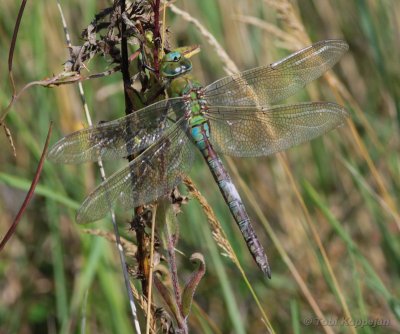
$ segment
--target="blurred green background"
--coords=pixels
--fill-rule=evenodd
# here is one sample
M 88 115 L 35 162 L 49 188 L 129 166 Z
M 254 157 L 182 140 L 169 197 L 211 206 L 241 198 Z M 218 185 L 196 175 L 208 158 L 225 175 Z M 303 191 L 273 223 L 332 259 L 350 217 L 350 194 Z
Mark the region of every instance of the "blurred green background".
M 206 217 L 196 200 L 191 200 L 178 217 L 180 230 L 178 274 L 183 283 L 193 269 L 188 256 L 199 251 L 205 256 L 207 271 L 198 288 L 189 324 L 192 333 L 266 333 L 265 317 L 276 333 L 400 333 L 400 219 L 398 210 L 400 181 L 399 141 L 400 99 L 400 1 L 396 0 L 264 0 L 179 0 L 174 4 L 207 28 L 207 35 L 185 17 L 167 10 L 168 41 L 172 47 L 199 44 L 202 52 L 193 58 L 194 74 L 206 84 L 224 76 L 225 61 L 210 42 L 210 35 L 215 38 L 240 70 L 271 63 L 315 41 L 339 37 L 349 42 L 350 50 L 332 72 L 295 96 L 290 101 L 324 100 L 336 102 L 346 106 L 352 116 L 349 123 L 319 139 L 292 149 L 284 154 L 258 159 L 234 159 L 233 178 L 243 196 L 259 237 L 267 252 L 272 268 L 272 280 L 266 280 L 254 264 L 207 167 L 199 157 L 191 175 L 196 185 L 217 215 L 261 305 L 257 304 L 239 270 L 221 251 L 212 237 Z M 95 165 L 59 166 L 46 162 L 36 193 L 13 238 L 0 255 L 0 333 L 38 333 L 79 332 L 85 314 L 87 333 L 132 333 L 119 259 L 114 244 L 101 237 L 88 235 L 74 221 L 75 210 L 100 179 Z M 54 121 L 52 143 L 62 136 L 83 126 L 85 121 L 77 89 L 71 85 L 51 89 L 32 87 L 19 98 L 5 121 L 12 134 L 17 154 L 16 159 L 3 131 L 0 136 L 0 236 L 4 235 L 21 204 L 34 174 L 50 121 Z M 55 1 L 30 1 L 27 5 L 17 42 L 14 60 L 14 76 L 18 90 L 29 82 L 46 78 L 62 71 L 62 65 L 68 57 L 60 18 Z M 110 77 L 84 82 L 85 93 L 94 121 L 111 120 L 125 115 L 121 79 L 118 74 Z M 8 105 L 11 93 L 7 70 L 8 51 L 19 6 L 17 1 L 3 0 L 0 13 L 0 43 L 1 107 Z M 78 45 L 80 33 L 100 10 L 109 5 L 107 1 L 63 1 L 63 7 L 73 43 Z M 133 239 L 125 215 L 119 219 L 121 233 L 129 240 Z M 89 63 L 89 70 L 94 72 L 108 64 L 103 59 Z M 111 223 L 106 219 L 87 228 L 111 230 Z M 335 319 L 351 319 L 359 326 L 335 323 Z M 108 175 L 122 166 L 122 162 L 116 165 L 107 164 Z M 371 319 L 371 325 L 360 324 Z

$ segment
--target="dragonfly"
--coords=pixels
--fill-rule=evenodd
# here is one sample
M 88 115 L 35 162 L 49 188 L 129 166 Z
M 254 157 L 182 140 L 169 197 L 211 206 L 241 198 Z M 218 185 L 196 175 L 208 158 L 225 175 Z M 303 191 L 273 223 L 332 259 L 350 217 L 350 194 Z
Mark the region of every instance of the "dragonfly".
M 341 40 L 324 40 L 298 51 L 279 61 L 225 77 L 205 87 L 190 74 L 192 67 L 192 62 L 177 50 L 167 53 L 160 62 L 160 75 L 166 83 L 167 99 L 156 102 L 119 119 L 86 128 L 68 135 L 58 141 L 49 151 L 48 158 L 57 163 L 80 163 L 92 161 L 121 159 L 133 155 L 138 155 L 126 167 L 116 172 L 92 191 L 78 210 L 76 218 L 78 223 L 89 223 L 103 218 L 114 206 L 125 210 L 148 204 L 166 195 L 183 180 L 190 170 L 194 160 L 196 150 L 201 152 L 222 194 L 255 262 L 264 274 L 271 278 L 271 272 L 267 257 L 259 240 L 240 196 L 220 157 L 221 154 L 238 157 L 256 157 L 269 155 L 311 140 L 343 124 L 348 116 L 346 110 L 338 104 L 326 102 L 306 102 L 295 104 L 277 104 L 292 95 L 332 67 L 348 49 L 348 44 Z

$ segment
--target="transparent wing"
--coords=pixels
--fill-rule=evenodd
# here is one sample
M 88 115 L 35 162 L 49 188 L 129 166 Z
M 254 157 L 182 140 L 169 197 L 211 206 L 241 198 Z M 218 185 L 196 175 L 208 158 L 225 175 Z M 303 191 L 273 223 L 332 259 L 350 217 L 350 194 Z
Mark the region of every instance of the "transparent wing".
M 254 106 L 250 107 L 211 107 L 207 112 L 206 116 L 210 123 L 210 140 L 217 152 L 233 156 L 244 157 L 252 157 L 268 155 L 308 141 L 342 124 L 348 115 L 344 108 L 333 103 L 312 102 L 293 105 L 283 105 L 271 107 Z
M 116 173 L 97 187 L 84 201 L 77 214 L 77 223 L 88 223 L 102 218 L 109 212 L 110 208 L 116 205 L 125 210 L 149 203 L 154 200 L 168 193 L 172 188 L 180 183 L 184 175 L 189 171 L 193 161 L 194 152 L 194 148 L 186 134 L 185 124 L 186 120 L 181 120 L 163 139 L 151 146 L 134 160 L 130 162 L 127 167 Z
M 160 101 L 139 110 L 125 117 L 81 130 L 68 135 L 57 142 L 50 150 L 48 154 L 48 159 L 61 163 L 80 163 L 88 161 L 96 161 L 100 158 L 106 160 L 116 159 L 137 153 L 149 146 L 159 139 L 167 129 L 174 125 L 184 112 L 184 103 L 181 97 L 172 99 Z
M 347 43 L 340 40 L 326 40 L 314 44 L 268 66 L 260 67 L 220 79 L 205 88 L 205 98 L 209 105 L 216 105 L 220 106 L 225 105 L 235 106 L 254 105 L 270 105 L 288 97 L 303 87 L 311 81 L 317 78 L 334 65 L 348 49 Z

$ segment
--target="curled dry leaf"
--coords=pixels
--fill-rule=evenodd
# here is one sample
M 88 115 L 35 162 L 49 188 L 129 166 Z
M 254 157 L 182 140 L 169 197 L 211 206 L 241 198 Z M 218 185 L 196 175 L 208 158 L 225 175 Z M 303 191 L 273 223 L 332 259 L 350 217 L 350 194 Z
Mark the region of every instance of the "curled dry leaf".
M 184 289 L 182 295 L 182 308 L 183 318 L 187 318 L 190 312 L 191 306 L 193 301 L 193 297 L 197 288 L 197 287 L 205 273 L 206 267 L 204 257 L 201 253 L 195 253 L 191 256 L 190 260 L 199 264 L 198 268 L 193 272 Z

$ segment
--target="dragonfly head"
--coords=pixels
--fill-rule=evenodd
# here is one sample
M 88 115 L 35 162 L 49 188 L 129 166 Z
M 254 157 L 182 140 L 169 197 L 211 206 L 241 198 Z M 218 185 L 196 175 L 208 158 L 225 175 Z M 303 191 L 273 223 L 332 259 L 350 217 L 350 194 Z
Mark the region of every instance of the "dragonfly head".
M 179 51 L 173 51 L 166 54 L 161 61 L 160 72 L 163 77 L 172 79 L 182 75 L 192 70 L 192 65 L 191 61 L 183 56 Z

